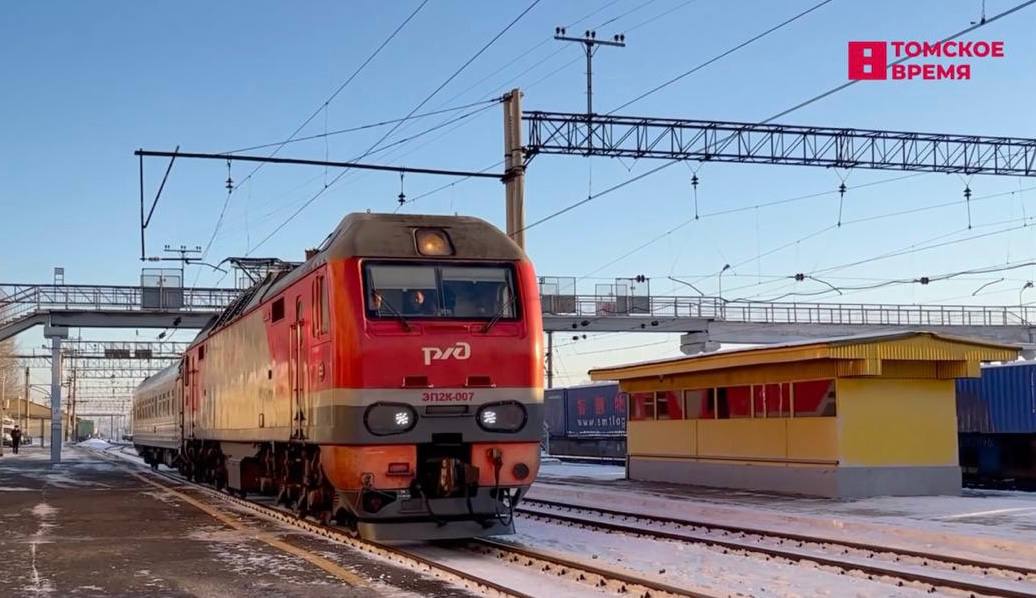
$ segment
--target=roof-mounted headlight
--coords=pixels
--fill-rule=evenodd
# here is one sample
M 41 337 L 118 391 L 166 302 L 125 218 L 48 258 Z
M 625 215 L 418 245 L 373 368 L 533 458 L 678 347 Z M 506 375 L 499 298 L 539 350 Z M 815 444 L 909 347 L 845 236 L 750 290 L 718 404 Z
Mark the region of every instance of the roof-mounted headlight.
M 448 235 L 442 229 L 418 229 L 415 232 L 416 247 L 419 254 L 426 256 L 444 256 L 453 255 L 454 251 Z

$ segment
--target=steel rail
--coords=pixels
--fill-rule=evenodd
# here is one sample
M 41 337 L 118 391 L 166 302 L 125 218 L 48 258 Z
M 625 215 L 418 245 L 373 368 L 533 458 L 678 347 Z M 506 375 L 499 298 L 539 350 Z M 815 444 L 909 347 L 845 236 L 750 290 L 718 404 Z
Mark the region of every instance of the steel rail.
M 211 497 L 245 508 L 263 516 L 353 547 L 369 554 L 374 554 L 397 562 L 410 561 L 428 568 L 430 572 L 438 571 L 472 584 L 482 589 L 517 598 L 537 598 L 532 595 L 508 587 L 499 583 L 436 561 L 396 546 L 382 544 L 365 540 L 349 530 L 298 518 L 295 514 L 284 509 L 266 505 L 219 491 L 200 483 L 191 481 L 176 474 L 152 470 L 132 461 L 116 458 L 106 452 L 91 451 L 111 461 L 145 470 L 145 475 L 157 477 L 196 489 Z M 630 586 L 681 596 L 705 597 L 714 598 L 707 594 L 693 593 L 659 583 L 552 556 L 546 556 L 532 550 L 487 540 L 478 542 L 495 549 L 508 551 L 525 557 L 551 562 L 557 565 Z
M 618 532 L 687 543 L 708 544 L 739 551 L 755 552 L 769 556 L 797 561 L 808 561 L 845 570 L 858 570 L 871 576 L 880 576 L 927 584 L 936 588 L 948 588 L 985 595 L 1031 598 L 1036 595 L 1036 586 L 1033 592 L 1024 592 L 996 586 L 947 578 L 888 567 L 828 557 L 809 553 L 714 538 L 705 538 L 684 533 L 658 530 L 520 507 L 515 509 L 518 514 Z M 569 511 L 597 512 L 609 516 L 663 523 L 693 526 L 733 533 L 746 534 L 810 544 L 823 544 L 938 562 L 953 567 L 964 566 L 1005 571 L 1024 576 L 1036 575 L 1036 569 L 994 562 L 988 562 L 948 555 L 928 553 L 879 545 L 848 541 L 709 522 L 633 513 L 595 507 L 585 507 L 550 501 L 525 498 L 524 503 L 537 503 Z
M 641 588 L 641 596 L 657 596 L 656 592 L 662 594 L 700 598 L 706 598 L 714 595 L 697 592 L 621 572 L 566 558 L 560 555 L 545 552 L 526 546 L 522 546 L 500 541 L 480 538 L 471 541 L 471 544 L 484 546 L 490 549 L 509 553 L 574 570 L 588 573 L 599 578 L 598 586 L 602 585 L 609 580 L 618 582 L 623 585 L 619 591 L 624 594 L 628 593 L 631 588 Z

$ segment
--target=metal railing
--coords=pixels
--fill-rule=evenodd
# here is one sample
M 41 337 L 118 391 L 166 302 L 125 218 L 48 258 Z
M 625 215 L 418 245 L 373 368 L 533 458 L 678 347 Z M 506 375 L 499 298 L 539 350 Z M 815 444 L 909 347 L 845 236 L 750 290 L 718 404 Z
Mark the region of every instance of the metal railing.
M 674 317 L 750 323 L 916 326 L 1027 326 L 1036 320 L 1036 306 L 992 306 L 820 303 L 727 301 L 714 297 L 634 297 L 583 295 L 541 295 L 543 314 L 563 316 L 598 317 Z
M 220 312 L 241 293 L 238 289 L 211 288 L 193 288 L 161 289 L 153 287 L 97 285 L 11 284 L 0 284 L 0 327 L 45 310 L 73 310 L 177 311 Z M 175 291 L 170 294 L 154 291 Z

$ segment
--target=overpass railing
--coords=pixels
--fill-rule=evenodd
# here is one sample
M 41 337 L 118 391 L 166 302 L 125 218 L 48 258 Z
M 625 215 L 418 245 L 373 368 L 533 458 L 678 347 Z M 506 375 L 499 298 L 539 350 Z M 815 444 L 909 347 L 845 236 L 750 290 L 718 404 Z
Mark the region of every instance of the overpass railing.
M 241 293 L 236 289 L 214 288 L 171 288 L 161 289 L 137 286 L 25 284 L 0 284 L 0 327 L 41 311 L 52 310 L 82 310 L 89 311 L 112 310 L 141 311 L 200 311 L 217 312 L 222 310 Z
M 587 317 L 674 317 L 750 323 L 924 326 L 1027 326 L 1036 321 L 1036 306 L 993 306 L 821 303 L 727 301 L 714 297 L 695 297 L 568 295 L 541 295 L 543 313 L 549 315 Z

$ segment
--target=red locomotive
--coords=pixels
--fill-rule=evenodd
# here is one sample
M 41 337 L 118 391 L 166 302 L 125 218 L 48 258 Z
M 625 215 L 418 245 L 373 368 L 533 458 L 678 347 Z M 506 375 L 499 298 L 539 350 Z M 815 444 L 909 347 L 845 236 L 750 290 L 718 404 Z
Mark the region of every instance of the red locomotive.
M 466 217 L 354 214 L 347 216 L 307 262 L 251 287 L 192 342 L 179 364 L 145 380 L 134 396 L 134 443 L 148 464 L 174 466 L 187 476 L 233 492 L 270 494 L 303 515 L 354 527 L 366 538 L 383 540 L 470 537 L 514 532 L 510 513 L 537 474 L 542 423 L 542 324 L 537 283 L 531 262 L 516 244 L 484 220 Z

